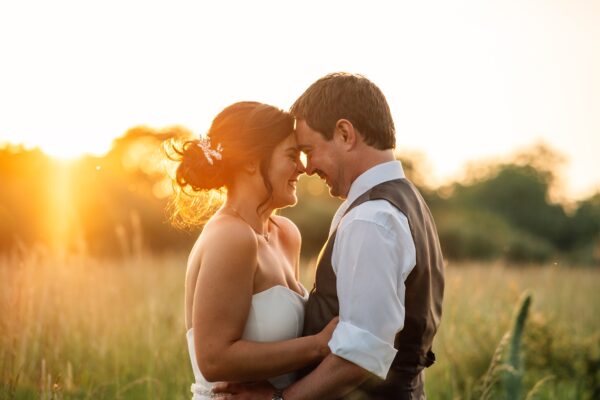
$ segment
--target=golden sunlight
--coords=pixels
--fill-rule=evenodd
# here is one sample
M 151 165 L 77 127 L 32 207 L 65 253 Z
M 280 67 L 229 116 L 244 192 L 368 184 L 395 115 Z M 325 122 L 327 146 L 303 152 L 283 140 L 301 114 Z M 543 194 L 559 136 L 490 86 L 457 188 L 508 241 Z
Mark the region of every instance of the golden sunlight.
M 108 147 L 104 148 L 104 147 L 94 151 L 90 151 L 90 146 L 80 142 L 72 140 L 71 138 L 66 135 L 57 137 L 56 136 L 40 139 L 38 143 L 36 143 L 41 149 L 45 153 L 59 160 L 67 161 L 75 159 L 87 154 L 101 155 L 107 152 L 109 148 Z
M 49 242 L 55 249 L 66 249 L 69 240 L 69 236 L 73 221 L 73 210 L 72 203 L 73 201 L 71 188 L 70 165 L 66 162 L 61 162 L 56 167 L 53 173 L 50 177 L 51 183 L 48 187 L 49 191 L 47 195 L 47 211 L 46 215 L 47 221 L 47 234 L 50 239 Z

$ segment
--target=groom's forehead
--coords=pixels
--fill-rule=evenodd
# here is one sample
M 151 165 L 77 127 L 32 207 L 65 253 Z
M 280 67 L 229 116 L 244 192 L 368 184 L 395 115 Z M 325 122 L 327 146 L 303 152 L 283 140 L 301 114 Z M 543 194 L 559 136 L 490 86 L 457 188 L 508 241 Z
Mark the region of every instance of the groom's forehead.
M 296 129 L 295 133 L 296 143 L 298 149 L 302 150 L 308 146 L 310 145 L 307 142 L 305 135 L 304 135 Z
M 299 150 L 302 151 L 312 148 L 312 144 L 304 137 L 296 131 L 296 145 Z
M 310 146 L 314 139 L 314 135 L 316 132 L 309 127 L 304 120 L 299 120 L 296 126 L 295 134 L 298 145 L 300 147 Z

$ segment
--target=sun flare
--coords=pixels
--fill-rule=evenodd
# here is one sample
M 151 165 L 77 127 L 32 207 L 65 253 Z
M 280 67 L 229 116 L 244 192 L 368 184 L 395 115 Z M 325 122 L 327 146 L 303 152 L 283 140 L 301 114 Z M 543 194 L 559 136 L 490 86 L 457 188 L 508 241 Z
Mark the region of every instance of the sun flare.
M 85 155 L 94 155 L 99 156 L 104 154 L 110 149 L 109 145 L 103 145 L 99 144 L 95 146 L 90 144 L 89 142 L 84 142 L 80 140 L 74 140 L 72 137 L 66 136 L 58 137 L 54 136 L 45 140 L 36 143 L 44 153 L 58 160 L 65 161 L 73 160 L 84 156 Z M 90 148 L 96 149 L 90 152 Z

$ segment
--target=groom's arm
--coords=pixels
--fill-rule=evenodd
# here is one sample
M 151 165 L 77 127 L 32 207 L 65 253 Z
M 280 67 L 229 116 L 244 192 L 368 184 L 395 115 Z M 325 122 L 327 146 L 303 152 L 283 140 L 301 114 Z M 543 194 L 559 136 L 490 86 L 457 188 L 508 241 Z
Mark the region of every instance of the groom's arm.
M 317 399 L 322 400 L 337 399 L 345 395 L 360 385 L 372 375 L 366 370 L 353 363 L 331 353 L 320 363 L 318 367 L 309 374 L 286 389 L 283 393 L 284 400 L 312 400 Z M 219 382 L 214 385 L 213 393 L 217 394 L 225 400 L 271 400 L 275 390 L 268 382 L 248 383 Z
M 382 220 L 376 208 L 377 217 L 355 220 L 339 228 L 332 259 L 335 273 L 340 309 L 340 321 L 329 343 L 331 354 L 311 373 L 284 392 L 284 399 L 336 399 L 356 388 L 372 375 L 384 380 L 396 353 L 394 339 L 397 332 L 402 329 L 404 322 L 404 281 L 415 263 L 415 249 L 407 219 L 392 209 Z M 374 201 L 361 205 L 363 216 L 370 217 L 370 207 L 377 205 Z
M 322 400 L 337 399 L 345 395 L 365 381 L 370 375 L 368 371 L 336 355 L 330 354 L 320 363 L 318 367 L 309 374 L 286 389 L 283 393 L 284 400 L 312 400 L 317 399 Z M 247 383 L 218 382 L 214 386 L 212 391 L 224 400 L 271 400 L 275 391 L 272 385 L 267 382 Z
M 337 399 L 343 396 L 361 384 L 370 376 L 369 372 L 355 364 L 333 354 L 329 354 L 319 365 L 316 369 L 302 379 L 286 389 L 283 396 L 285 400 Z

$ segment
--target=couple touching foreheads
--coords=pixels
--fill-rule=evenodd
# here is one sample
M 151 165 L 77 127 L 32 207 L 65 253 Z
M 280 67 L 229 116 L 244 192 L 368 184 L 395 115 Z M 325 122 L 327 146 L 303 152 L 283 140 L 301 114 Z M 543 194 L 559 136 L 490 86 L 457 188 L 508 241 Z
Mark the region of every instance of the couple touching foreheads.
M 427 205 L 413 184 L 406 179 L 401 163 L 394 158 L 395 130 L 388 103 L 378 87 L 363 76 L 336 72 L 323 77 L 310 86 L 291 107 L 290 113 L 256 102 L 238 102 L 224 109 L 213 121 L 206 138 L 188 141 L 178 148 L 177 184 L 198 192 L 225 189 L 226 200 L 205 225 L 189 256 L 186 278 L 185 311 L 188 344 L 195 381 L 192 385 L 193 399 L 223 398 L 228 399 L 425 399 L 423 370 L 433 363 L 432 342 L 440 321 L 444 282 L 442 256 L 435 225 Z M 300 234 L 294 223 L 273 211 L 296 204 L 296 184 L 300 174 L 318 174 L 329 186 L 331 195 L 345 199 L 333 218 L 328 238 L 318 259 L 314 289 L 309 294 L 299 281 Z M 300 152 L 306 153 L 306 166 L 300 161 Z

